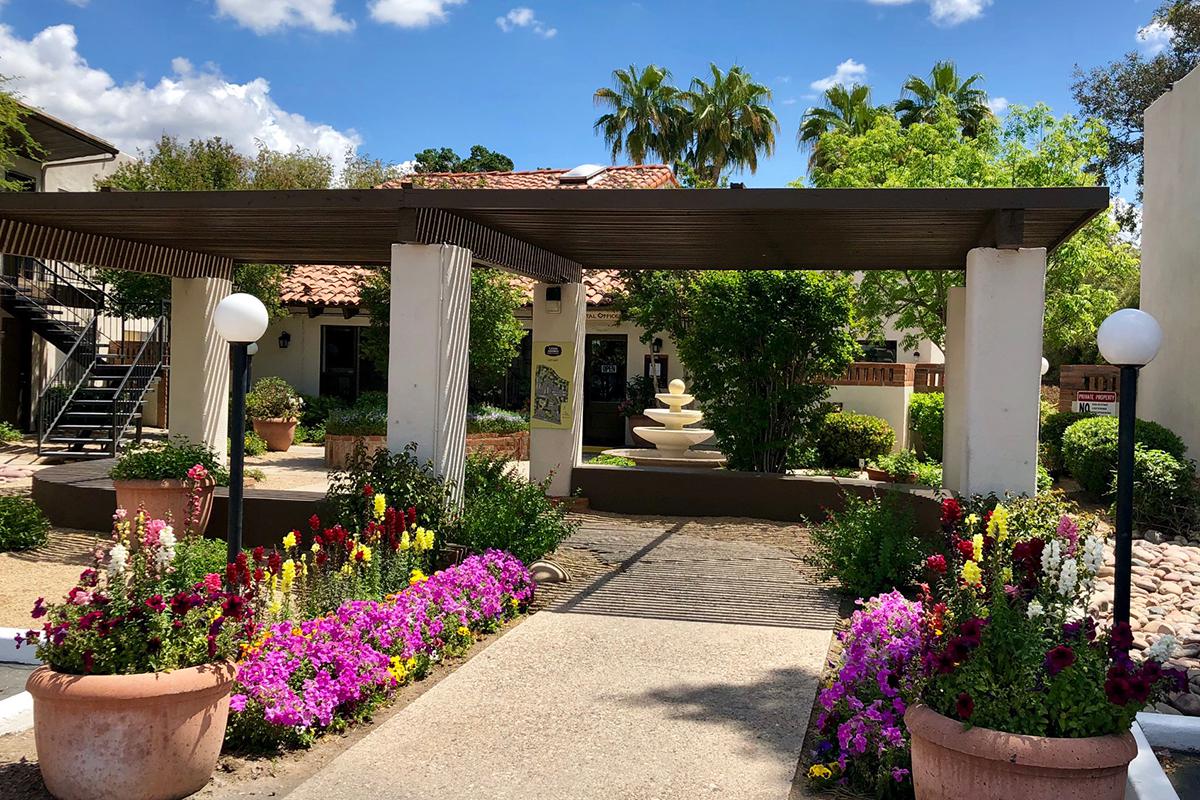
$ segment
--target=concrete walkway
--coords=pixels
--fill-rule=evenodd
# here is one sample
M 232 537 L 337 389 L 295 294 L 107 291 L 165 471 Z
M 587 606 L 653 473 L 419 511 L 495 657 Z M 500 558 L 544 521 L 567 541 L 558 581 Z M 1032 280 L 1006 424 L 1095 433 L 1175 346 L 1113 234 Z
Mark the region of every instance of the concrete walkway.
M 811 586 L 782 549 L 759 543 L 691 538 L 664 527 L 627 527 L 590 522 L 569 543 L 623 565 L 554 608 L 533 615 L 370 734 L 288 796 L 297 800 L 374 797 L 499 800 L 531 797 L 660 800 L 709 797 L 755 800 L 786 800 L 792 785 L 810 708 L 836 616 L 836 602 L 824 592 Z

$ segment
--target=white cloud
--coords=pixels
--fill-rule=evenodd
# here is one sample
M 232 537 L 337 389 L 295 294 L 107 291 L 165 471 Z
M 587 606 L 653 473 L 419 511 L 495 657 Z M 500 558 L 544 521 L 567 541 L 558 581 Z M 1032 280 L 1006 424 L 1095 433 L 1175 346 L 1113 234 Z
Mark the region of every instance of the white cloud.
M 1175 33 L 1174 29 L 1168 24 L 1160 20 L 1155 20 L 1137 31 L 1136 38 L 1143 51 L 1150 57 L 1158 55 L 1169 45 Z
M 836 85 L 850 86 L 864 83 L 867 73 L 867 67 L 863 64 L 856 61 L 851 57 L 837 65 L 834 73 L 811 83 L 810 87 L 819 92 L 824 92 Z
M 1007 98 L 1000 96 L 992 97 L 987 100 L 987 107 L 995 114 L 1000 114 L 1007 110 L 1010 104 Z
M 982 15 L 985 8 L 991 5 L 992 0 L 926 0 L 930 9 L 930 18 L 935 24 L 949 27 L 974 19 Z M 899 6 L 912 4 L 916 0 L 867 0 L 871 5 L 888 6 Z
M 216 6 L 219 16 L 232 18 L 239 24 L 259 34 L 275 32 L 288 27 L 308 28 L 323 33 L 345 32 L 354 29 L 354 23 L 336 13 L 336 0 L 216 0 Z
M 372 18 L 379 22 L 391 24 L 406 28 L 420 28 L 446 21 L 449 7 L 465 4 L 466 0 L 370 0 L 369 11 Z
M 339 165 L 347 149 L 356 148 L 362 143 L 356 131 L 337 129 L 282 109 L 270 95 L 270 83 L 260 76 L 244 83 L 231 82 L 210 67 L 198 72 L 186 58 L 173 58 L 172 73 L 149 85 L 143 81 L 118 84 L 107 71 L 90 66 L 77 50 L 78 38 L 73 25 L 49 26 L 29 40 L 20 39 L 10 27 L 0 24 L 0 73 L 13 77 L 13 89 L 26 101 L 85 130 L 109 140 L 128 153 L 150 147 L 165 133 L 186 139 L 221 136 L 239 148 L 251 153 L 259 140 L 272 149 L 287 151 L 302 147 L 328 155 Z
M 552 38 L 558 33 L 556 28 L 546 26 L 543 22 L 536 18 L 535 12 L 530 7 L 517 7 L 510 10 L 506 15 L 496 18 L 496 24 L 503 31 L 507 33 L 519 28 L 529 28 L 536 34 L 545 38 Z

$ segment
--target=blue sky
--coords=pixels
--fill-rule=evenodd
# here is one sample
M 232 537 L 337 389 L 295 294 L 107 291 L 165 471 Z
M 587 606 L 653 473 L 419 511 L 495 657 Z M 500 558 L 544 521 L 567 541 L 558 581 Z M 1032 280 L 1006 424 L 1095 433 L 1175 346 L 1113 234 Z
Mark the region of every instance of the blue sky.
M 335 153 L 349 147 L 397 162 L 428 146 L 451 146 L 463 153 L 476 142 L 511 155 L 519 169 L 609 162 L 608 152 L 591 127 L 597 114 L 590 96 L 617 67 L 658 62 L 683 84 L 713 61 L 722 66 L 738 63 L 773 88 L 780 124 L 776 154 L 744 179 L 750 186 L 781 186 L 803 174 L 805 157 L 795 146 L 795 133 L 804 109 L 815 101 L 814 83 L 838 75 L 871 83 L 879 101 L 894 99 L 908 73 L 925 73 L 936 59 L 953 58 L 964 72 L 983 72 L 990 95 L 1015 103 L 1047 102 L 1059 113 L 1073 110 L 1069 89 L 1073 65 L 1096 65 L 1141 46 L 1136 36 L 1158 3 L 1152 0 L 701 0 L 81 0 L 0 0 L 0 73 L 14 77 L 14 87 L 34 104 L 133 150 L 165 131 L 185 136 L 221 134 L 247 148 L 258 138 L 280 148 L 303 146 Z

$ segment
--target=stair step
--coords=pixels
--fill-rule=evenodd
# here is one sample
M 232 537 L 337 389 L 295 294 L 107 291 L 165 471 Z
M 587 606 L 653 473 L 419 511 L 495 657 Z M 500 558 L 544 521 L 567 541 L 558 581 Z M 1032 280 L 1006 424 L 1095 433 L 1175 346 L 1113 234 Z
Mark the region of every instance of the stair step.
M 63 437 L 49 436 L 46 441 L 55 443 L 76 444 L 108 444 L 112 442 L 112 438 L 70 437 Z

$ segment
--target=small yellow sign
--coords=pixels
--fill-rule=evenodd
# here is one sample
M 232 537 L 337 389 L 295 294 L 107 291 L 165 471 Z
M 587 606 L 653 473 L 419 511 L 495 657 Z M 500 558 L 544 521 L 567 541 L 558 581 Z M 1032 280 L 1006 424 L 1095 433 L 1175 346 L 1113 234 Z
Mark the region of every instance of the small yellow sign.
M 573 413 L 572 402 L 572 378 L 574 371 L 574 342 L 535 342 L 533 348 L 532 375 L 531 428 L 567 429 L 571 426 Z

